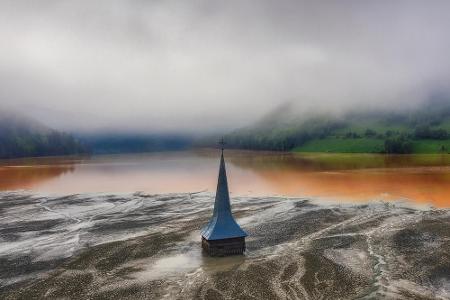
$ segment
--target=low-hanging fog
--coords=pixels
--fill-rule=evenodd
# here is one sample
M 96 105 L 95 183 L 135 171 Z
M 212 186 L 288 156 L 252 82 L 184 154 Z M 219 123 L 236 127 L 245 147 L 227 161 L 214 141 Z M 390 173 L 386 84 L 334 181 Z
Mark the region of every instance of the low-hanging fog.
M 273 1 L 122 1 L 114 0 L 80 1 L 49 0 L 31 1 L 2 0 L 0 5 L 0 106 L 4 109 L 20 111 L 58 129 L 85 132 L 104 130 L 151 132 L 208 132 L 239 127 L 248 124 L 285 102 L 293 102 L 299 110 L 314 110 L 340 111 L 354 107 L 403 109 L 427 100 L 436 93 L 445 94 L 450 90 L 450 1 L 419 1 Z

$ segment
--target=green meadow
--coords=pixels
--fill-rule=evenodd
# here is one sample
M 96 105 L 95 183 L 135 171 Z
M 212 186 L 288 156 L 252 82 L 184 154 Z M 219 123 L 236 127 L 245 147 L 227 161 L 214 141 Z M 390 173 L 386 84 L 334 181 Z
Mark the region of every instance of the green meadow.
M 300 146 L 294 148 L 292 151 L 297 152 L 309 152 L 313 153 L 315 152 L 338 153 L 383 153 L 385 139 L 369 138 L 361 138 L 351 139 L 339 137 L 327 137 L 327 138 L 311 140 Z M 412 145 L 412 153 L 420 154 L 425 153 L 435 154 L 440 153 L 449 153 L 450 145 L 450 140 L 427 140 L 423 139 L 421 140 L 415 140 L 411 141 Z

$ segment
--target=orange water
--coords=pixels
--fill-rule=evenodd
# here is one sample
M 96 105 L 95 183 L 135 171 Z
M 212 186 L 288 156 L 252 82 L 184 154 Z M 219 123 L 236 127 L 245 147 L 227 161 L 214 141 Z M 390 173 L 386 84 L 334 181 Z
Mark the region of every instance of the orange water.
M 450 207 L 450 155 L 400 155 L 396 156 L 361 154 L 302 154 L 238 151 L 227 150 L 225 154 L 231 195 L 276 195 L 321 197 L 351 201 L 357 201 L 373 199 L 399 199 L 442 207 Z M 123 192 L 142 191 L 152 193 L 215 191 L 220 153 L 216 150 L 199 150 L 167 153 L 81 157 L 63 157 L 11 160 L 0 161 L 0 190 L 12 190 L 27 189 L 44 193 Z

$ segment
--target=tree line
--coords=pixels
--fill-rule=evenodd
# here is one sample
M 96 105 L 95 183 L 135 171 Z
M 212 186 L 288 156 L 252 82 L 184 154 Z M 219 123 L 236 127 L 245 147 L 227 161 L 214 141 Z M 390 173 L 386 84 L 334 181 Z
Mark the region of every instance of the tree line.
M 84 154 L 89 152 L 88 148 L 75 139 L 72 135 L 66 133 L 55 131 L 51 131 L 43 133 L 25 132 L 16 132 L 13 130 L 2 130 L 0 133 L 0 158 L 8 158 L 29 157 L 62 155 L 79 154 Z
M 284 151 L 289 151 L 310 141 L 316 139 L 321 139 L 331 136 L 346 139 L 360 139 L 367 138 L 384 140 L 384 148 L 383 153 L 392 153 L 405 154 L 413 152 L 413 141 L 426 139 L 435 140 L 445 140 L 450 139 L 450 135 L 445 128 L 433 128 L 427 125 L 418 125 L 411 131 L 405 131 L 387 130 L 382 134 L 373 129 L 369 128 L 363 133 L 359 133 L 352 131 L 339 135 L 335 133 L 335 131 L 346 126 L 339 122 L 327 122 L 323 124 L 317 123 L 313 126 L 303 128 L 260 130 L 255 130 L 239 131 L 225 136 L 228 146 L 232 148 L 259 150 Z M 449 151 L 443 145 L 441 151 L 445 152 Z

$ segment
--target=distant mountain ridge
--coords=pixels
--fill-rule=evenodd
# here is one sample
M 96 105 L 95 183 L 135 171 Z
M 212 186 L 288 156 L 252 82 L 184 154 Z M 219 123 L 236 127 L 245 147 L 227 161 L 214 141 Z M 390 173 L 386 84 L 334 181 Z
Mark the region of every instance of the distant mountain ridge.
M 88 148 L 70 134 L 52 129 L 28 117 L 13 112 L 2 111 L 0 114 L 0 158 L 8 158 L 31 157 L 47 156 L 85 154 L 89 152 Z
M 181 135 L 169 134 L 148 134 L 102 133 L 96 133 L 98 134 L 84 135 L 80 135 L 79 138 L 82 142 L 89 146 L 93 154 L 108 154 L 131 153 L 137 153 L 163 151 L 172 151 L 183 150 L 189 147 L 192 142 L 190 137 Z
M 52 129 L 33 119 L 23 115 L 6 111 L 0 111 L 0 159 L 9 158 L 31 157 L 65 155 L 92 154 L 111 154 L 182 150 L 191 146 L 192 138 L 188 136 L 172 134 L 117 133 L 101 133 L 79 134 L 75 135 Z

